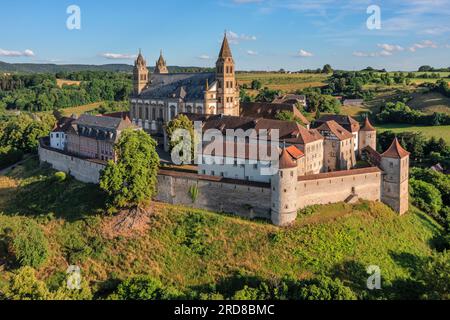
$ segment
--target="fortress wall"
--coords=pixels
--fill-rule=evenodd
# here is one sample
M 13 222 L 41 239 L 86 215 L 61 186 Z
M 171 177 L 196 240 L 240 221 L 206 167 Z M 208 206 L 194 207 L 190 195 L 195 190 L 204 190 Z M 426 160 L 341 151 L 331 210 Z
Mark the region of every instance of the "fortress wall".
M 300 177 L 298 183 L 297 187 L 299 210 L 311 205 L 335 203 L 340 202 L 357 199 L 356 198 L 373 201 L 380 201 L 381 197 L 382 176 L 381 172 L 372 172 L 358 173 L 358 170 L 354 170 L 355 174 L 348 174 L 353 171 L 344 171 L 341 176 L 333 176 L 327 177 L 327 174 L 317 175 L 316 179 L 309 179 L 306 177 Z M 352 197 L 353 191 L 356 196 Z
M 56 170 L 65 172 L 81 182 L 98 184 L 100 177 L 100 171 L 106 167 L 102 164 L 79 158 L 70 156 L 57 151 L 56 151 L 40 147 L 38 150 L 40 161 L 48 163 Z
M 237 183 L 221 182 L 219 178 L 217 181 L 199 178 L 194 176 L 177 176 L 161 174 L 158 177 L 158 194 L 156 198 L 158 201 L 187 206 L 214 211 L 235 214 L 249 218 L 253 218 L 257 217 L 270 219 L 271 201 L 270 187 L 262 186 L 242 185 Z M 198 195 L 194 203 L 189 191 L 191 187 L 196 185 L 198 189 Z

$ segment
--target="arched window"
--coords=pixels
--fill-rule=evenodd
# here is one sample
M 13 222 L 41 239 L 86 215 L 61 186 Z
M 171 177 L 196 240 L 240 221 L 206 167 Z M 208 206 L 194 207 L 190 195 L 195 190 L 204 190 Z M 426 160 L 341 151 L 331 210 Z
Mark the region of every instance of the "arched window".
M 176 117 L 176 110 L 175 106 L 171 106 L 170 111 L 170 118 L 173 119 Z

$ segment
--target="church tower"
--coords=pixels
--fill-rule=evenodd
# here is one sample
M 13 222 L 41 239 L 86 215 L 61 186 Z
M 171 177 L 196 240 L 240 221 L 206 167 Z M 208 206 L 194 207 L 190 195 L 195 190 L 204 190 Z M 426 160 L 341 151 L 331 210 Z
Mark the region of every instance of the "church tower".
M 161 50 L 159 59 L 158 60 L 156 63 L 156 64 L 154 72 L 156 74 L 168 74 L 169 72 L 167 67 L 166 62 L 163 56 L 162 50 Z
M 380 166 L 384 172 L 382 190 L 382 202 L 386 203 L 393 209 L 400 214 L 404 214 L 409 209 L 409 157 L 410 155 L 401 145 L 396 137 L 391 146 L 381 156 Z
M 218 108 L 217 113 L 226 115 L 239 116 L 239 93 L 235 76 L 235 65 L 227 37 L 225 33 L 222 45 L 216 65 L 217 95 L 217 102 Z
M 148 71 L 146 62 L 141 53 L 139 50 L 139 54 L 135 62 L 133 73 L 134 94 L 139 95 L 147 85 L 149 80 L 149 71 Z

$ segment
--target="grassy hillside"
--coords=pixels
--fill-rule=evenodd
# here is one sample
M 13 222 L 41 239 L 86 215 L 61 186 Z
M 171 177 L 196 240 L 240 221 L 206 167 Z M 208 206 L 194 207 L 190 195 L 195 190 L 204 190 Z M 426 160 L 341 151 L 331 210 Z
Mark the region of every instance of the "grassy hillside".
M 288 276 L 300 279 L 323 273 L 338 277 L 358 292 L 363 292 L 366 279 L 365 268 L 370 265 L 377 265 L 381 267 L 385 288 L 409 278 L 415 266 L 414 261 L 431 253 L 430 243 L 439 231 L 439 227 L 425 215 L 416 211 L 400 217 L 382 204 L 364 202 L 354 205 L 336 204 L 317 208 L 308 214 L 300 216 L 294 226 L 286 229 L 278 228 L 265 221 L 248 221 L 235 217 L 181 207 L 155 203 L 139 231 L 114 230 L 113 226 L 117 218 L 103 216 L 102 197 L 94 185 L 86 185 L 70 179 L 64 182 L 57 182 L 53 177 L 53 171 L 47 168 L 39 168 L 36 159 L 30 159 L 0 178 L 0 228 L 0 239 L 4 239 L 5 231 L 12 226 L 22 224 L 31 219 L 37 222 L 49 241 L 50 252 L 49 259 L 38 271 L 39 277 L 50 285 L 61 278 L 69 264 L 78 264 L 95 292 L 103 294 L 110 292 L 117 280 L 140 274 L 147 274 L 160 278 L 164 283 L 173 285 L 181 290 L 203 290 L 218 282 L 224 285 L 230 285 L 237 274 L 246 277 L 259 277 L 270 280 Z M 0 289 L 17 266 L 7 260 L 0 241 Z
M 417 126 L 406 124 L 386 124 L 382 125 L 377 125 L 376 128 L 381 132 L 389 130 L 397 133 L 402 132 L 418 132 L 423 133 L 425 137 L 432 138 L 430 137 L 443 138 L 448 143 L 450 143 L 450 126 Z

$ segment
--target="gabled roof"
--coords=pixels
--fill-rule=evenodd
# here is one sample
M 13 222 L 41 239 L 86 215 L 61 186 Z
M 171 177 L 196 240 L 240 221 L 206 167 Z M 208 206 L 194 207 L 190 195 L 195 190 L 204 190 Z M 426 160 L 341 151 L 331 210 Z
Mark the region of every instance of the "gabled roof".
M 76 119 L 71 117 L 62 117 L 58 122 L 52 132 L 64 132 L 64 133 L 68 132 L 71 127 L 73 123 Z
M 315 123 L 317 127 L 328 121 L 334 121 L 344 128 L 348 131 L 354 133 L 359 131 L 360 130 L 360 126 L 359 122 L 354 119 L 350 116 L 344 115 L 324 115 L 319 118 L 319 119 L 315 121 Z
M 285 141 L 290 144 L 305 144 L 324 139 L 317 130 L 310 130 L 306 129 L 294 121 L 287 121 L 259 118 L 233 116 L 219 115 L 207 115 L 183 113 L 192 121 L 201 121 L 203 124 L 203 131 L 210 129 L 217 129 L 225 134 L 227 129 L 235 130 L 237 129 L 241 129 L 245 131 L 249 129 L 255 129 L 258 133 L 262 130 L 267 130 L 270 140 L 272 130 L 279 130 L 279 141 Z
M 372 126 L 372 124 L 370 122 L 368 117 L 366 117 L 364 125 L 361 129 L 360 131 L 372 132 L 377 130 Z
M 403 148 L 400 144 L 397 137 L 396 137 L 391 145 L 381 156 L 383 157 L 390 158 L 401 159 L 410 155 L 410 153 Z
M 353 135 L 341 126 L 336 122 L 336 121 L 332 120 L 324 123 L 318 128 L 317 129 L 319 132 L 328 131 L 335 135 L 340 141 L 349 139 L 353 138 Z
M 143 99 L 185 99 L 186 101 L 203 100 L 207 83 L 214 84 L 216 77 L 215 73 L 178 73 L 176 74 L 152 74 L 149 86 L 140 93 L 136 98 Z
M 122 130 L 132 126 L 131 122 L 128 118 L 126 119 L 112 117 L 100 116 L 95 116 L 86 114 L 82 114 L 78 119 L 74 121 L 74 124 L 83 126 L 100 128 L 114 130 Z
M 231 51 L 227 37 L 227 35 L 225 34 L 222 45 L 219 55 L 220 58 L 227 58 L 232 57 L 232 55 Z
M 306 126 L 310 124 L 310 123 L 303 114 L 299 111 L 295 105 L 283 103 L 277 103 L 255 102 L 241 102 L 240 107 L 240 112 L 241 116 L 258 118 L 260 117 L 270 119 L 276 119 L 277 114 L 284 111 L 293 113 L 295 117 L 299 119 Z

